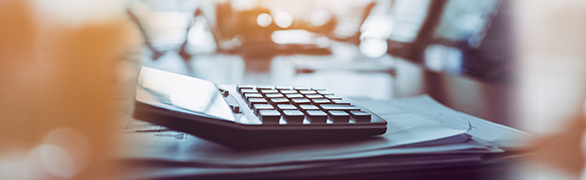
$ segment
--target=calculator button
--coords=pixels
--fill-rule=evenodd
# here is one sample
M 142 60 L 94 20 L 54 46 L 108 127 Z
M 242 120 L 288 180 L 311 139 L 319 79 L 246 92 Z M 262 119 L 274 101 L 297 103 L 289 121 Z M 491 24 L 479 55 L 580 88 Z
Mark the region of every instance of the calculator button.
M 270 99 L 273 104 L 286 104 L 290 103 L 289 99 L 285 98 L 272 98 Z
M 279 104 L 278 103 L 277 108 L 282 111 L 285 110 L 297 110 L 297 107 L 293 105 L 289 104 Z
M 257 86 L 251 85 L 237 85 L 238 92 L 239 91 L 243 89 L 253 89 Z
M 313 123 L 319 122 L 324 123 L 326 122 L 327 118 L 327 114 L 324 112 L 320 110 L 308 110 L 310 111 L 306 111 L 307 116 L 309 120 Z
M 291 102 L 294 104 L 309 104 L 312 102 L 308 99 L 304 98 L 293 98 L 295 99 L 291 99 Z
M 348 101 L 342 100 L 330 100 L 334 103 L 332 104 L 345 105 L 350 105 L 352 104 Z
M 260 110 L 258 113 L 258 114 L 260 118 L 263 123 L 269 122 L 276 123 L 280 120 L 281 113 L 279 111 L 275 110 Z
M 255 104 L 268 104 L 267 100 L 263 98 L 250 98 L 248 101 L 249 104 L 252 108 L 254 105 Z
M 314 94 L 310 95 L 306 95 L 307 98 L 312 99 L 317 99 L 324 98 L 324 96 L 317 94 Z
M 342 100 L 342 97 L 337 96 L 333 95 L 325 95 L 325 98 L 332 100 Z
M 298 110 L 284 110 L 283 113 L 284 119 L 289 122 L 291 121 L 296 122 L 302 122 L 304 118 L 305 114 Z
M 293 90 L 293 87 L 289 86 L 277 86 L 276 89 L 279 90 Z
M 326 99 L 313 99 L 311 100 L 313 104 L 330 104 L 331 102 L 330 100 Z
M 348 122 L 350 117 L 351 116 L 347 113 L 343 111 L 329 111 L 330 118 L 335 122 Z
M 247 100 L 251 98 L 262 98 L 264 97 L 260 94 L 256 93 L 246 93 L 245 95 L 244 93 L 244 98 Z
M 347 105 L 329 104 L 323 104 L 319 106 L 326 111 L 360 111 L 360 108 L 357 107 L 353 105 Z
M 317 90 L 318 94 L 327 95 L 334 95 L 334 93 L 327 91 L 318 91 Z
M 294 94 L 299 93 L 297 91 L 293 90 L 280 90 L 281 93 L 286 94 Z
M 317 106 L 313 105 L 299 105 L 300 109 L 304 111 L 315 110 L 320 110 Z
M 300 94 L 309 95 L 313 94 L 317 94 L 317 92 L 312 90 L 307 90 L 309 91 L 299 91 Z
M 350 111 L 349 113 L 352 118 L 357 122 L 370 122 L 371 118 L 371 114 L 367 113 L 369 112 L 359 111 Z
M 271 94 L 280 93 L 276 90 L 261 90 L 261 93 L 266 94 Z
M 269 104 L 255 104 L 253 107 L 254 111 L 258 114 L 259 111 L 262 110 L 274 110 L 274 106 L 273 106 Z
M 244 94 L 251 93 L 258 93 L 258 91 L 254 89 L 241 89 L 240 93 L 244 95 Z
M 253 85 L 237 85 L 237 88 L 240 89 L 253 89 L 257 86 Z
M 266 86 L 268 85 L 264 85 L 262 86 L 257 86 L 256 89 L 263 90 L 270 90 L 275 89 L 275 86 L 269 86 L 271 85 Z
M 284 96 L 285 95 L 278 93 L 280 94 L 266 94 L 264 95 L 268 98 L 283 98 Z
M 304 98 L 304 96 L 300 94 L 285 94 L 286 97 L 291 99 L 296 98 Z
M 312 89 L 308 87 L 307 87 L 294 87 L 295 90 L 302 91 L 307 91 Z

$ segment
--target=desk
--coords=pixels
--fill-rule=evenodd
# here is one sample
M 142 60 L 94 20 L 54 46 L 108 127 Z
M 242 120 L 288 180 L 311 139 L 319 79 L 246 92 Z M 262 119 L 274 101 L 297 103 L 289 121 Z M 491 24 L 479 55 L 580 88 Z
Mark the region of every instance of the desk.
M 388 59 L 363 59 L 359 58 L 347 60 L 339 58 L 335 55 L 314 57 L 297 55 L 285 56 L 278 56 L 268 59 L 244 59 L 236 55 L 218 54 L 209 54 L 197 55 L 190 61 L 186 62 L 173 53 L 169 53 L 156 61 L 134 62 L 126 65 L 137 70 L 140 63 L 144 63 L 144 65 L 178 73 L 189 75 L 213 81 L 219 84 L 260 84 L 320 86 L 338 92 L 346 96 L 357 96 L 382 99 L 391 99 L 397 97 L 433 92 L 434 86 L 432 78 L 461 80 L 472 83 L 472 86 L 478 85 L 482 88 L 492 86 L 466 78 L 441 74 L 427 71 L 416 66 L 409 65 L 405 61 L 386 57 Z M 451 179 L 506 179 L 516 167 L 514 164 L 504 163 L 484 166 L 449 168 L 424 171 L 415 171 L 362 174 L 347 176 L 330 176 L 314 177 L 318 179 L 328 178 L 333 179 L 381 179 L 385 178 L 412 179 L 430 178 Z M 365 69 L 333 69 L 309 71 L 300 69 L 307 69 L 307 63 L 302 62 L 312 58 L 318 61 L 330 58 L 342 62 L 357 61 L 358 64 L 381 63 L 381 66 L 377 66 L 371 70 Z M 380 68 L 388 62 L 392 62 L 388 69 Z M 445 100 L 449 102 L 451 98 L 460 96 L 444 96 Z M 477 103 L 482 105 L 479 109 L 485 108 L 486 103 Z M 490 99 L 482 94 L 471 94 L 480 96 Z M 356 79 L 348 83 L 343 80 Z M 128 87 L 132 87 L 132 82 L 128 81 Z M 398 84 L 408 82 L 412 81 L 404 86 Z M 458 88 L 444 88 L 450 90 L 458 90 Z M 122 99 L 127 101 L 132 99 L 128 97 Z M 413 78 L 422 78 L 413 82 Z M 129 101 L 122 105 L 131 105 Z M 131 113 L 131 108 L 126 110 Z M 442 95 L 445 91 L 437 94 Z
M 424 65 L 413 63 L 407 60 L 398 59 L 396 65 L 396 73 L 394 87 L 394 98 L 407 97 L 422 94 L 428 94 L 436 100 L 453 109 L 501 124 L 519 129 L 521 128 L 520 122 L 515 122 L 515 118 L 512 110 L 516 104 L 515 93 L 517 88 L 512 84 L 498 84 L 485 82 L 468 76 L 449 74 L 430 70 L 424 67 Z

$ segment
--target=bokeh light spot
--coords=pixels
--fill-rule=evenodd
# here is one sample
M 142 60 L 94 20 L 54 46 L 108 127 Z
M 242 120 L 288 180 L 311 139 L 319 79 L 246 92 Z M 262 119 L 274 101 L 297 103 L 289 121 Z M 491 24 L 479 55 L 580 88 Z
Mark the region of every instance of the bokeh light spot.
M 272 18 L 269 14 L 265 13 L 263 13 L 259 15 L 258 16 L 256 20 L 258 25 L 262 27 L 268 27 L 272 22 Z
M 279 12 L 275 17 L 275 22 L 277 25 L 278 26 L 282 28 L 287 28 L 291 26 L 293 22 L 293 18 L 292 15 L 286 12 Z

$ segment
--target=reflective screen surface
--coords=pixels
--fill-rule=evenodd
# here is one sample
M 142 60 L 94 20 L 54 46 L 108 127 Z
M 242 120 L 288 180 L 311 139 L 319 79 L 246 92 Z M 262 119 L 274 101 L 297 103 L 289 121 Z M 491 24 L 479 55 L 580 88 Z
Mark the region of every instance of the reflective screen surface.
M 143 67 L 138 78 L 136 96 L 136 100 L 141 102 L 160 107 L 190 113 L 195 112 L 231 121 L 236 121 L 229 106 L 224 99 L 217 88 L 214 83 L 196 78 L 168 72 L 145 67 Z

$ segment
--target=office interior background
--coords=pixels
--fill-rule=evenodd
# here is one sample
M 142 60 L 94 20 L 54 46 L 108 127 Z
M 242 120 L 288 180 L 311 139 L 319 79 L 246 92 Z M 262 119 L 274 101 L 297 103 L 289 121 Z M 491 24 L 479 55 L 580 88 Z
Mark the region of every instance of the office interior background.
M 583 144 L 586 80 L 586 25 L 582 22 L 586 15 L 586 2 L 578 0 L 546 1 L 512 0 L 483 0 L 479 1 L 451 0 L 215 0 L 87 0 L 83 1 L 65 0 L 7 0 L 0 3 L 0 179 L 115 179 L 115 171 L 124 170 L 108 158 L 116 151 L 118 137 L 115 130 L 126 125 L 120 114 L 128 113 L 135 81 L 141 66 L 152 67 L 209 80 L 219 84 L 265 84 L 322 87 L 352 98 L 391 99 L 427 94 L 453 109 L 534 134 L 536 138 L 530 142 L 534 155 L 521 161 L 515 178 L 574 179 L 583 176 L 586 149 Z

